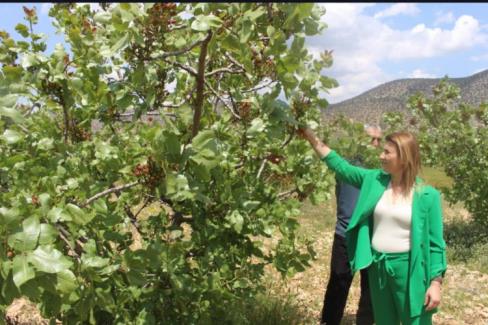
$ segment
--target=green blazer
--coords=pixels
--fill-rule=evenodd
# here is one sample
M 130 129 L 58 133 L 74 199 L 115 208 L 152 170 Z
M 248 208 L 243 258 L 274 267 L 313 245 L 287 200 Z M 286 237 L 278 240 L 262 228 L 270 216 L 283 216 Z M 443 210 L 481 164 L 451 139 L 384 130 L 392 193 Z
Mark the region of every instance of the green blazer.
M 444 275 L 447 267 L 443 229 L 440 193 L 431 186 L 424 185 L 421 180 L 417 177 L 412 203 L 411 240 L 411 246 L 409 266 L 409 298 L 412 318 L 423 313 L 423 306 L 426 292 L 433 278 Z M 368 267 L 372 262 L 372 254 L 371 243 L 373 227 L 373 213 L 376 205 L 389 184 L 391 175 L 380 169 L 367 169 L 351 165 L 333 150 L 328 155 L 322 158 L 329 168 L 334 171 L 339 179 L 360 189 L 360 193 L 346 233 L 346 238 L 349 261 L 353 274 L 358 270 Z

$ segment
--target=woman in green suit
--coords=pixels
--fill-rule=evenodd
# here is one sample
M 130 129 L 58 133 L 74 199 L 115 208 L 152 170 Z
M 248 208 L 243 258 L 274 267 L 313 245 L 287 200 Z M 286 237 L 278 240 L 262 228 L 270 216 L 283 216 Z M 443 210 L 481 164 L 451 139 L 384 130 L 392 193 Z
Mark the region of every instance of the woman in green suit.
M 436 189 L 423 183 L 417 176 L 421 165 L 419 147 L 415 138 L 410 132 L 397 132 L 387 136 L 380 158 L 383 169 L 365 169 L 351 165 L 325 144 L 309 128 L 302 128 L 297 132 L 311 144 L 318 155 L 336 175 L 340 179 L 361 189 L 357 203 L 346 232 L 346 236 L 349 260 L 353 274 L 358 270 L 368 267 L 372 302 L 375 320 L 377 325 L 411 324 L 416 325 L 432 324 L 432 314 L 436 311 L 441 299 L 441 283 L 447 267 L 443 231 L 440 195 Z

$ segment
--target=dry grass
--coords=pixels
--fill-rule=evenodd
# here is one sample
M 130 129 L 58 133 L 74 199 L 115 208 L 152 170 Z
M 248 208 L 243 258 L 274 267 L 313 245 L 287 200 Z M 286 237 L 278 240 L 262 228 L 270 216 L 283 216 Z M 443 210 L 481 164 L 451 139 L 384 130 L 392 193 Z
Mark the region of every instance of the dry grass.
M 313 324 L 318 324 L 325 290 L 329 275 L 330 254 L 334 232 L 335 220 L 335 205 L 333 201 L 328 204 L 314 206 L 307 204 L 303 207 L 300 219 L 302 233 L 315 240 L 315 249 L 317 253 L 317 258 L 305 272 L 297 274 L 286 282 L 281 282 L 276 271 L 268 268 L 268 275 L 276 284 L 276 288 L 295 297 L 297 304 L 305 310 L 305 314 L 311 315 L 313 320 L 308 323 Z M 434 317 L 434 324 L 451 325 L 459 324 L 488 325 L 488 274 L 478 271 L 478 263 L 454 264 L 448 262 L 448 268 L 443 286 L 443 293 L 442 303 L 439 311 Z M 342 324 L 354 324 L 355 315 L 360 295 L 359 275 L 355 275 L 350 291 Z M 446 224 L 458 221 L 468 221 L 470 217 L 469 213 L 459 204 L 451 207 L 447 203 L 443 202 L 444 217 Z

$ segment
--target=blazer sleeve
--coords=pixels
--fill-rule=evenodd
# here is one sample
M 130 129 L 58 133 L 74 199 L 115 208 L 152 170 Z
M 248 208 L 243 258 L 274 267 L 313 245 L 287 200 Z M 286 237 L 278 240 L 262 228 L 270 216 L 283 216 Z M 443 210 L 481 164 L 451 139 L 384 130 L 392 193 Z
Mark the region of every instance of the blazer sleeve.
M 360 188 L 364 179 L 367 174 L 369 170 L 361 167 L 355 166 L 351 164 L 337 153 L 333 150 L 331 150 L 328 155 L 321 158 L 322 161 L 326 163 L 329 168 L 335 172 L 338 179 L 344 182 L 352 185 L 358 188 Z
M 443 236 L 443 229 L 442 214 L 440 193 L 435 189 L 429 217 L 429 236 L 430 258 L 430 280 L 439 276 L 444 276 L 447 268 L 446 255 L 446 245 Z

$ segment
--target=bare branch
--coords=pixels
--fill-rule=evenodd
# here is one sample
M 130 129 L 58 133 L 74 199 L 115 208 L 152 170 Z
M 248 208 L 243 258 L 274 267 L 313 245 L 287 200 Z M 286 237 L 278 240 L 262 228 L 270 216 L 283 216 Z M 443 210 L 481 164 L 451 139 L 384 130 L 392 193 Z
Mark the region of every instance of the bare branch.
M 130 220 L 132 224 L 140 237 L 141 233 L 138 221 L 136 215 L 133 214 L 129 206 L 125 204 L 124 209 Z
M 264 159 L 263 160 L 260 167 L 256 177 L 256 179 L 259 179 L 260 178 L 263 171 L 266 165 L 266 161 L 268 160 Z
M 257 91 L 261 89 L 265 88 L 269 86 L 273 83 L 277 81 L 275 80 L 270 80 L 270 81 L 264 84 L 256 86 L 256 87 L 246 90 L 242 90 L 241 93 L 245 93 Z
M 234 65 L 238 66 L 241 70 L 245 72 L 246 70 L 244 66 L 244 65 L 239 62 L 233 57 L 228 53 L 226 51 L 224 54 Z
M 230 69 L 230 67 L 226 68 L 220 68 L 210 72 L 204 75 L 207 77 L 217 74 L 225 73 L 236 74 L 243 73 L 243 71 L 235 70 Z
M 238 119 L 242 119 L 241 118 L 233 109 L 233 108 L 228 105 L 225 101 L 208 82 L 205 81 L 205 84 L 211 91 L 224 105 L 232 114 L 232 115 Z
M 296 187 L 295 189 L 294 189 L 280 193 L 277 195 L 278 199 L 282 200 L 283 199 L 284 199 L 292 194 L 299 191 L 298 190 Z
M 101 197 L 105 196 L 109 194 L 127 189 L 139 184 L 139 181 L 135 181 L 133 182 L 105 190 L 93 196 L 86 201 L 82 206 L 83 207 L 84 207 L 90 204 L 94 201 Z
M 177 116 L 173 113 L 162 113 L 158 111 L 149 111 L 144 114 L 146 115 L 154 116 L 158 116 L 162 114 L 163 114 L 166 116 L 172 117 L 176 117 Z M 118 116 L 121 117 L 129 117 L 134 115 L 135 113 L 133 112 L 129 112 L 131 113 L 119 113 Z
M 190 51 L 197 46 L 201 44 L 205 41 L 206 41 L 206 38 L 202 40 L 199 40 L 195 42 L 189 46 L 180 50 L 169 52 L 164 53 L 160 58 L 164 59 L 171 56 L 177 56 L 185 53 Z M 174 27 L 173 29 L 175 29 Z
M 150 202 L 150 201 L 149 197 L 146 196 L 144 200 L 144 202 L 140 209 L 134 214 L 134 217 L 137 218 L 137 217 L 146 206 L 147 208 L 147 206 Z
M 185 65 L 178 62 L 173 62 L 166 60 L 165 61 L 166 63 L 175 65 L 176 66 L 181 68 L 189 73 L 193 76 L 196 77 L 198 77 L 198 74 L 196 70 L 191 67 Z
M 167 213 L 173 224 L 177 224 L 179 225 L 184 222 L 192 222 L 192 219 L 193 220 L 191 215 L 186 216 L 179 212 L 175 211 L 171 205 L 171 201 L 164 199 L 161 198 L 159 201 L 164 208 Z
M 73 247 L 69 241 L 67 237 L 69 237 L 70 233 L 60 224 L 55 224 L 55 226 L 59 231 L 59 235 L 61 239 L 65 242 L 68 247 L 70 251 L 68 252 L 70 253 L 80 261 L 80 255 L 77 253 L 76 248 Z M 83 248 L 84 244 L 79 240 L 75 240 L 77 246 L 81 251 Z
M 287 139 L 282 143 L 281 147 L 282 149 L 289 144 L 292 139 L 293 139 L 294 135 L 294 133 L 290 133 Z
M 205 73 L 205 62 L 207 54 L 207 47 L 210 40 L 212 36 L 212 32 L 208 30 L 207 37 L 203 41 L 201 47 L 199 58 L 198 67 L 198 74 L 196 77 L 196 97 L 194 111 L 192 133 L 192 138 L 196 136 L 199 130 L 203 104 L 204 98 Z

